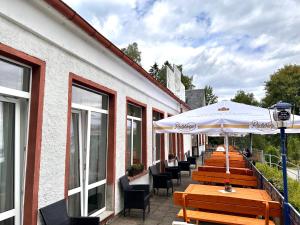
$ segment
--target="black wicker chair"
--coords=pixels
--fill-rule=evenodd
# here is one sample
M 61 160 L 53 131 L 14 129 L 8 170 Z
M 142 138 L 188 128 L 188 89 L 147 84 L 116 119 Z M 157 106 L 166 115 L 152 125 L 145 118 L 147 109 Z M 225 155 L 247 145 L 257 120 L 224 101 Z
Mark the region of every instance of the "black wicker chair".
M 197 158 L 193 156 L 190 156 L 190 152 L 189 151 L 185 153 L 186 157 L 188 162 L 190 162 L 190 165 L 194 165 L 196 169 L 197 165 Z
M 99 225 L 99 222 L 100 218 L 98 217 L 69 217 L 67 212 L 66 201 L 65 199 L 59 201 L 40 209 L 40 212 L 42 217 L 45 224 L 46 225 Z
M 180 182 L 181 184 L 181 175 L 180 168 L 177 166 L 170 166 L 169 167 L 168 162 L 166 159 L 164 162 L 165 170 L 167 173 L 171 173 L 172 177 L 172 179 L 177 179 L 177 183 L 179 183 Z
M 153 178 L 153 187 L 154 191 L 156 189 L 158 194 L 159 188 L 167 189 L 167 197 L 169 194 L 169 189 L 171 188 L 173 194 L 173 187 L 172 178 L 172 174 L 170 173 L 159 173 L 156 165 L 152 165 L 154 166 L 149 167 L 150 172 Z
M 130 209 L 141 209 L 143 210 L 143 220 L 145 220 L 145 211 L 148 205 L 148 212 L 150 212 L 150 186 L 145 184 L 141 185 L 130 185 L 129 182 L 127 175 L 124 176 L 120 178 L 120 183 L 122 187 L 124 194 L 124 206 L 123 213 L 125 217 L 126 215 L 126 208 L 127 210 L 128 208 L 130 213 Z
M 191 174 L 190 162 L 186 161 L 179 161 L 177 157 L 176 158 L 178 164 L 178 168 L 179 166 L 180 171 L 185 171 L 189 172 L 189 177 Z

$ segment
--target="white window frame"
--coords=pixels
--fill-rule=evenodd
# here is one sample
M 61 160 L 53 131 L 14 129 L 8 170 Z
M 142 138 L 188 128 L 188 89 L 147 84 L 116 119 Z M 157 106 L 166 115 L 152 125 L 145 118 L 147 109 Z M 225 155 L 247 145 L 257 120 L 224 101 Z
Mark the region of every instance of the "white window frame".
M 82 216 L 84 212 L 84 208 L 82 204 L 83 200 L 83 191 L 84 193 L 83 186 L 83 163 L 82 158 L 83 160 L 82 147 L 82 118 L 81 111 L 79 110 L 72 109 L 72 113 L 78 114 L 78 134 L 79 138 L 78 142 L 79 146 L 79 165 L 80 173 L 79 171 L 80 179 L 80 186 L 76 188 L 68 190 L 68 197 L 72 196 L 72 195 L 80 193 L 80 204 L 81 202 L 80 209 L 81 214 Z
M 106 178 L 100 181 L 90 184 L 88 180 L 89 176 L 89 165 L 90 149 L 90 145 L 91 117 L 91 113 L 94 112 L 109 115 L 109 111 L 107 110 L 97 108 L 76 103 L 72 103 L 72 111 L 76 111 L 82 113 L 87 113 L 86 129 L 86 133 L 82 131 L 82 124 L 81 127 L 80 133 L 79 135 L 81 140 L 84 133 L 86 136 L 86 144 L 84 147 L 81 143 L 80 153 L 82 158 L 81 163 L 81 170 L 80 175 L 81 173 L 82 187 L 82 193 L 81 204 L 82 216 L 93 216 L 97 216 L 106 210 L 106 197 L 107 186 L 105 186 L 105 193 L 104 197 L 105 205 L 104 207 L 95 212 L 90 215 L 88 215 L 88 191 L 92 189 L 102 185 L 106 185 L 107 181 L 107 163 L 106 164 L 106 172 L 105 176 Z M 83 165 L 83 148 L 86 148 L 85 165 Z M 72 189 L 70 193 L 72 194 L 74 192 L 78 193 L 76 189 Z M 106 151 L 106 158 L 105 162 L 107 162 L 108 145 Z M 82 116 L 80 115 L 81 120 L 79 124 L 83 123 Z M 107 122 L 107 131 L 108 133 L 109 120 Z M 83 174 L 86 176 L 83 182 Z M 107 136 L 107 144 L 108 142 L 108 134 Z M 69 190 L 68 193 L 69 196 Z M 81 142 L 82 144 L 82 139 Z
M 130 165 L 130 166 L 133 165 L 133 121 L 140 121 L 141 123 L 141 162 L 142 160 L 143 155 L 142 146 L 142 128 L 143 130 L 142 123 L 142 118 L 136 117 L 131 116 L 127 115 L 127 120 L 130 120 L 131 122 L 131 133 L 130 140 L 131 138 L 130 153 L 131 158 Z M 141 108 L 141 112 L 142 112 L 142 108 L 140 107 Z M 136 106 L 135 104 L 134 106 Z M 137 107 L 139 107 L 138 105 Z
M 15 224 L 20 224 L 21 220 L 21 188 L 20 171 L 21 167 L 20 158 L 21 153 L 20 138 L 20 100 L 7 97 L 4 97 L 0 96 L 0 100 L 1 102 L 5 102 L 14 103 L 15 107 L 15 125 L 14 130 L 15 128 L 14 141 L 14 173 L 14 209 L 1 213 L 0 214 L 0 221 L 8 219 L 14 217 L 15 219 Z
M 27 65 L 11 59 L 0 55 L 0 59 L 19 65 L 26 68 L 30 69 L 29 80 L 29 92 L 8 88 L 0 85 L 0 100 L 3 101 L 15 103 L 15 191 L 14 195 L 15 197 L 15 208 L 6 212 L 0 213 L 0 221 L 11 218 L 11 217 L 15 217 L 15 225 L 20 225 L 23 218 L 22 208 L 24 205 L 24 193 L 25 181 L 26 177 L 25 174 L 27 162 L 27 148 L 29 127 L 30 109 L 31 101 L 32 77 L 32 67 Z M 27 108 L 27 118 L 26 125 L 27 129 L 25 133 L 26 140 L 24 140 L 25 145 L 23 152 L 20 143 L 20 126 L 21 120 L 20 99 L 28 99 Z M 24 161 L 21 166 L 21 159 L 20 161 L 21 151 L 24 156 Z M 23 172 L 23 180 L 21 180 L 21 168 Z

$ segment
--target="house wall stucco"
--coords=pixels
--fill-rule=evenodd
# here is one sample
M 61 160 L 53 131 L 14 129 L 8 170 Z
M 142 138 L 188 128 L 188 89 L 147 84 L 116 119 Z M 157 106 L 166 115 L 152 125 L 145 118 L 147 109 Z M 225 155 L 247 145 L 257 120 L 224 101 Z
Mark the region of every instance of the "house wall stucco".
M 0 42 L 38 58 L 46 62 L 46 70 L 43 117 L 42 139 L 39 188 L 39 208 L 64 198 L 65 163 L 68 102 L 68 81 L 70 72 L 77 74 L 85 78 L 117 91 L 116 148 L 116 165 L 115 214 L 122 210 L 122 200 L 117 179 L 125 174 L 125 140 L 126 96 L 133 98 L 147 105 L 147 164 L 152 165 L 152 106 L 173 115 L 180 113 L 180 104 L 130 67 L 72 24 L 43 1 L 24 1 L 12 0 L 0 5 Z M 133 182 L 149 182 L 149 177 L 146 175 Z M 168 140 L 166 135 L 165 147 L 167 156 Z M 188 148 L 185 141 L 185 148 Z

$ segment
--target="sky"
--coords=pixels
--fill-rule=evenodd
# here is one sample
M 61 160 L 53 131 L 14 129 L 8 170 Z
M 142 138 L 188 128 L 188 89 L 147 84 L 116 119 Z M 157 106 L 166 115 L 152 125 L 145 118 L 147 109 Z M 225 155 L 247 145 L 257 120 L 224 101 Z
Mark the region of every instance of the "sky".
M 184 74 L 192 76 L 196 88 L 202 88 L 206 85 L 212 86 L 219 100 L 232 99 L 238 90 L 254 93 L 255 97 L 259 100 L 265 96 L 264 86 L 265 81 L 269 80 L 270 75 L 287 64 L 300 64 L 300 0 L 218 0 L 92 0 L 63 0 L 106 37 L 121 49 L 131 43 L 137 42 L 141 55 L 143 68 L 148 71 L 155 61 L 161 66 L 167 60 L 175 64 L 183 64 Z

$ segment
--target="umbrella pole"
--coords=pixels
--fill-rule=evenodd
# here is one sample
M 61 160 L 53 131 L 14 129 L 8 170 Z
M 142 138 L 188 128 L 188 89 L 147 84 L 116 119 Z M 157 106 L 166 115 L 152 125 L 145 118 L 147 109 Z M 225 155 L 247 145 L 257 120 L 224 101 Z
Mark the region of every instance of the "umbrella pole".
M 228 134 L 226 134 L 225 137 L 226 153 L 226 173 L 229 174 L 230 173 L 229 168 L 229 152 L 228 154 L 229 151 Z
M 251 133 L 249 134 L 250 138 L 250 152 L 252 156 L 252 152 L 253 140 L 253 134 Z

